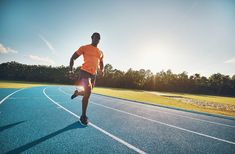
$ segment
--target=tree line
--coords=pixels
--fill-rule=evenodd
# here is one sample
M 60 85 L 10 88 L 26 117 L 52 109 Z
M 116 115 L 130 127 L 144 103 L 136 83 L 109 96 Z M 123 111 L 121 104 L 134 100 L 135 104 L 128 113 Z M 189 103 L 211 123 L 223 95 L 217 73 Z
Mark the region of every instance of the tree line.
M 173 73 L 171 70 L 163 71 L 154 74 L 149 70 L 139 69 L 141 70 L 134 70 L 130 68 L 127 72 L 123 71 L 113 68 L 111 64 L 105 64 L 105 74 L 103 78 L 99 73 L 97 77 L 96 85 L 105 87 L 126 88 L 131 89 L 152 90 L 156 91 L 179 92 L 205 94 L 218 95 L 235 96 L 235 75 L 231 76 L 225 75 L 219 73 L 213 74 L 209 77 L 201 76 L 200 74 L 188 75 L 186 71 L 178 74 Z M 68 75 L 69 67 L 62 66 L 58 67 L 45 66 L 39 65 L 28 65 L 22 64 L 15 62 L 9 62 L 0 64 L 0 80 L 10 80 L 25 81 L 38 82 L 57 83 L 68 84 L 72 84 L 76 81 L 71 80 Z M 75 73 L 78 73 L 79 67 L 75 69 Z

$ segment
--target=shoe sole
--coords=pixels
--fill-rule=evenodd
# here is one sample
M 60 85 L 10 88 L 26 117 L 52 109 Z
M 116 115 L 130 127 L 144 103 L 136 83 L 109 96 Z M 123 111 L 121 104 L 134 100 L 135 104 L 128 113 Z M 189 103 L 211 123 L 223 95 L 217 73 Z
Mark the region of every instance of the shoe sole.
M 82 125 L 88 125 L 89 122 L 87 118 L 87 122 L 86 123 L 82 122 L 81 118 L 79 119 Z
M 86 126 L 90 123 L 88 121 L 87 124 L 84 123 L 80 120 L 81 125 Z

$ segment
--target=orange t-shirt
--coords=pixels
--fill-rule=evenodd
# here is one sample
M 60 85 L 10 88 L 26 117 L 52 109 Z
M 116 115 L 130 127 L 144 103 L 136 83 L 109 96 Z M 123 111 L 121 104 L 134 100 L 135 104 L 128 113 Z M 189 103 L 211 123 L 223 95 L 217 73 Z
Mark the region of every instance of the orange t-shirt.
M 91 45 L 83 45 L 85 46 L 81 46 L 76 52 L 79 56 L 82 55 L 83 55 L 84 60 L 84 64 L 83 62 L 81 69 L 88 72 L 92 74 L 96 74 L 97 73 L 97 69 L 99 68 L 100 61 L 104 60 L 103 59 L 103 55 L 102 50 L 101 52 L 98 48 Z

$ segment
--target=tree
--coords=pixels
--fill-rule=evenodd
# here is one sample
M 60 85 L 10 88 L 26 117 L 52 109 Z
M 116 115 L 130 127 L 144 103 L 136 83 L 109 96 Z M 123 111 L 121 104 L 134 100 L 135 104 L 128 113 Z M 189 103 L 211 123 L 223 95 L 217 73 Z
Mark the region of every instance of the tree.
M 178 74 L 174 74 L 171 70 L 163 71 L 154 74 L 149 70 L 142 69 L 138 70 L 134 70 L 130 68 L 128 71 L 124 72 L 113 68 L 112 64 L 106 64 L 104 68 L 105 70 L 105 75 L 103 78 L 99 73 L 97 76 L 97 86 L 98 86 L 125 88 L 165 91 L 178 92 L 197 93 L 206 94 L 229 95 L 235 96 L 235 74 L 231 77 L 219 73 L 211 75 L 209 78 L 202 76 L 197 73 L 193 75 L 188 76 L 187 72 L 183 72 Z M 76 81 L 71 81 L 66 74 L 69 70 L 69 68 L 64 66 L 57 67 L 37 65 L 28 65 L 22 64 L 15 62 L 9 62 L 0 64 L 0 80 L 9 80 L 32 81 L 44 82 L 53 83 L 61 83 L 72 84 Z M 80 67 L 75 69 L 76 74 L 78 74 Z

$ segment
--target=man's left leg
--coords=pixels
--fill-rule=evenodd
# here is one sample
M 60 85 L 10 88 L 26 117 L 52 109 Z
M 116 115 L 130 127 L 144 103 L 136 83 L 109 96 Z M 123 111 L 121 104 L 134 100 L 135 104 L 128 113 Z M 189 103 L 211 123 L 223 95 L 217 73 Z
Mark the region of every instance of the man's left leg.
M 84 84 L 85 82 L 84 87 L 84 95 L 82 101 L 82 114 L 80 118 L 81 122 L 86 125 L 88 124 L 88 118 L 86 114 L 89 101 L 89 100 L 91 93 L 92 88 L 91 79 L 89 78 L 87 79 L 83 79 Z

